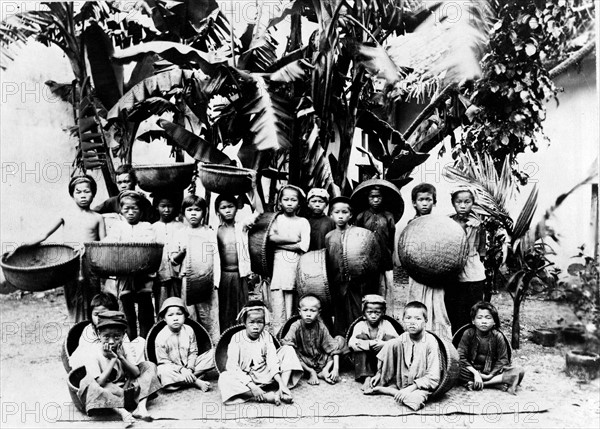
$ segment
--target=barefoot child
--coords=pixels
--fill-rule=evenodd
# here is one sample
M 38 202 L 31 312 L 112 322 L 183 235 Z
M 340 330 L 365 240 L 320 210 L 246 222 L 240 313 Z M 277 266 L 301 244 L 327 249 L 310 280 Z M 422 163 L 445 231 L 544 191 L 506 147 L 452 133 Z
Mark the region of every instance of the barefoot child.
M 430 394 L 438 387 L 441 377 L 438 341 L 424 329 L 427 319 L 427 308 L 420 302 L 410 302 L 405 306 L 403 320 L 405 331 L 399 338 L 386 342 L 377 356 L 379 362 L 377 374 L 372 378 L 367 378 L 364 387 L 364 394 L 380 394 L 392 396 L 397 402 L 405 405 L 415 411 L 423 407 Z
M 363 320 L 359 321 L 354 327 L 348 344 L 353 353 L 352 357 L 355 368 L 355 380 L 362 382 L 368 377 L 374 376 L 377 371 L 377 354 L 381 349 L 385 342 L 398 337 L 398 333 L 391 323 L 387 320 L 383 319 L 386 311 L 386 303 L 383 297 L 379 295 L 370 294 L 365 296 L 362 301 L 363 305 Z
M 155 346 L 158 376 L 163 386 L 168 390 L 176 390 L 183 386 L 192 385 L 205 392 L 210 389 L 210 383 L 199 378 L 214 367 L 214 355 L 212 349 L 199 355 L 196 337 L 193 328 L 183 323 L 188 314 L 185 304 L 182 299 L 177 297 L 170 297 L 163 303 L 158 316 L 165 320 L 166 325 L 158 334 L 155 340 Z
M 498 313 L 495 307 L 490 303 L 480 301 L 471 308 L 471 319 L 474 326 L 467 329 L 463 334 L 458 349 L 460 360 L 460 380 L 465 383 L 469 390 L 481 390 L 486 387 L 498 387 L 505 390 L 514 395 L 517 387 L 520 383 L 524 375 L 523 369 L 510 366 L 507 347 L 504 336 L 498 329 L 500 325 Z
M 157 392 L 161 387 L 156 372 L 156 366 L 150 362 L 142 362 L 138 365 L 134 364 L 122 346 L 123 339 L 127 326 L 127 322 L 123 313 L 115 311 L 107 311 L 99 314 L 97 326 L 100 341 L 87 353 L 85 362 L 86 376 L 81 380 L 78 395 L 87 412 L 98 409 L 112 409 L 119 414 L 128 428 L 138 419 L 153 420 L 147 409 L 147 401 L 149 396 Z M 125 388 L 133 388 L 137 408 L 131 413 L 125 409 Z
M 269 312 L 262 301 L 252 300 L 247 303 L 238 316 L 238 322 L 245 324 L 245 329 L 234 334 L 228 344 L 226 370 L 220 374 L 218 383 L 223 402 L 227 405 L 251 401 L 272 403 L 279 405 L 282 401 L 286 403 L 293 403 L 290 387 L 294 387 L 301 377 L 303 372 L 302 367 L 292 347 L 285 345 L 276 350 L 272 337 L 264 328 L 269 322 Z
M 301 319 L 293 323 L 282 340 L 282 344 L 294 347 L 303 369 L 309 376 L 308 384 L 319 385 L 319 378 L 331 384 L 335 384 L 340 380 L 339 373 L 339 356 L 345 349 L 345 339 L 341 336 L 333 338 L 320 317 L 321 303 L 318 297 L 309 293 L 299 300 L 299 311 Z

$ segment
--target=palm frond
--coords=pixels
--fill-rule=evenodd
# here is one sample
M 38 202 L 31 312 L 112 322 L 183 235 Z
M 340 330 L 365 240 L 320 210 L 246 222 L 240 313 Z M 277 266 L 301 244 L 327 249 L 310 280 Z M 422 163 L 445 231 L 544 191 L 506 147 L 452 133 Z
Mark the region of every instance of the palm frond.
M 516 221 L 515 221 L 513 230 L 511 236 L 513 240 L 522 237 L 528 230 L 530 226 L 537 206 L 538 190 L 537 186 L 534 186 Z

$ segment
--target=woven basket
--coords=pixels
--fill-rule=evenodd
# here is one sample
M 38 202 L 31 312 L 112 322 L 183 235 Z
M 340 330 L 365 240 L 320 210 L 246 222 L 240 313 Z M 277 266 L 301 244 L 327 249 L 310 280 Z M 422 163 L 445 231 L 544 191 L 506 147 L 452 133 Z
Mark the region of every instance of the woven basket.
M 160 266 L 162 255 L 164 245 L 159 243 L 137 243 L 133 242 L 125 243 L 101 242 L 89 242 L 85 243 L 86 253 L 92 271 L 101 277 L 118 276 L 124 276 L 142 274 L 148 274 L 157 271 Z
M 67 384 L 70 395 L 73 403 L 78 410 L 85 413 L 85 408 L 78 395 L 79 386 L 81 381 L 87 374 L 86 370 L 84 366 L 72 370 L 68 373 Z
M 472 324 L 466 324 L 459 329 L 454 335 L 452 340 L 452 344 L 453 344 L 455 348 L 458 348 L 461 339 L 465 331 L 470 328 L 475 326 Z M 499 331 L 502 335 L 504 339 L 506 345 L 509 362 L 513 361 L 512 360 L 512 350 L 510 342 L 503 332 Z
M 248 236 L 249 249 L 252 271 L 257 274 L 268 277 L 272 277 L 273 267 L 273 249 L 268 240 L 268 235 L 278 213 L 267 212 L 259 215 L 255 221 L 253 228 L 249 231 Z
M 283 338 L 284 338 L 293 323 L 301 319 L 300 315 L 295 315 L 288 319 L 280 329 L 276 336 L 276 337 L 280 343 Z
M 229 328 L 223 332 L 217 343 L 215 351 L 215 366 L 218 372 L 221 373 L 225 371 L 227 362 L 227 354 L 228 346 L 234 334 L 240 331 L 245 329 L 245 325 L 239 324 Z M 280 344 L 276 337 L 275 337 L 267 331 L 265 331 L 273 337 L 273 341 L 276 348 L 280 348 Z
M 343 257 L 341 270 L 343 274 L 348 275 L 352 278 L 378 273 L 381 259 L 381 251 L 375 235 L 372 231 L 359 227 L 354 227 L 347 229 L 343 236 L 342 251 L 342 257 Z
M 198 348 L 198 356 L 212 349 L 213 344 L 208 333 L 205 328 L 195 321 L 187 318 L 184 323 L 192 328 L 194 331 Z M 166 321 L 162 320 L 154 325 L 149 332 L 146 339 L 145 350 L 146 359 L 151 362 L 157 364 L 155 344 L 157 335 L 159 334 L 166 325 Z
M 156 192 L 162 190 L 167 190 L 172 192 L 177 191 L 181 191 L 190 185 L 196 166 L 195 162 L 189 163 L 177 163 L 149 165 L 138 165 L 134 167 L 135 174 L 140 188 L 149 192 Z
M 64 367 L 67 373 L 71 372 L 72 369 L 69 362 L 69 358 L 75 351 L 79 345 L 79 341 L 84 330 L 91 322 L 87 320 L 78 323 L 72 326 L 69 330 L 66 337 L 61 350 L 61 359 Z
M 442 282 L 458 275 L 466 263 L 468 252 L 468 244 L 465 232 L 460 225 L 449 217 L 442 216 L 426 215 L 412 220 L 401 233 L 398 244 L 398 254 L 402 265 L 411 277 L 418 282 L 426 284 L 434 284 Z
M 256 173 L 253 169 L 242 168 L 233 166 L 214 164 L 202 164 L 198 166 L 199 173 L 199 177 L 206 190 L 217 193 L 233 193 L 237 195 L 246 193 L 250 191 L 255 187 L 256 177 Z
M 4 254 L 0 263 L 7 282 L 19 289 L 35 292 L 43 291 L 55 288 L 74 280 L 78 277 L 80 265 L 79 253 L 72 247 L 60 244 L 44 244 L 37 246 L 20 247 L 11 255 Z
M 323 305 L 328 305 L 331 301 L 331 296 L 328 281 L 326 265 L 326 249 L 311 251 L 300 256 L 296 274 L 296 285 L 299 298 L 305 294 L 310 293 L 314 294 L 321 300 Z
M 383 320 L 386 320 L 391 323 L 395 330 L 400 336 L 404 331 L 402 325 L 395 319 L 387 315 L 383 315 Z M 356 325 L 361 321 L 365 320 L 363 315 L 355 320 L 350 326 L 347 331 L 346 336 L 346 343 L 348 343 L 352 335 L 354 329 Z
M 448 341 L 441 338 L 431 331 L 427 331 L 434 336 L 437 341 L 439 346 L 441 374 L 440 383 L 436 389 L 431 394 L 430 399 L 435 399 L 441 397 L 451 389 L 456 383 L 458 379 L 460 371 L 460 360 L 457 349 Z
M 379 186 L 381 187 L 383 199 L 382 204 L 382 208 L 392 213 L 396 222 L 398 222 L 402 216 L 404 211 L 404 203 L 399 189 L 392 183 L 383 179 L 369 179 L 359 184 L 353 192 L 351 198 L 354 211 L 358 213 L 368 209 L 368 194 L 373 186 Z

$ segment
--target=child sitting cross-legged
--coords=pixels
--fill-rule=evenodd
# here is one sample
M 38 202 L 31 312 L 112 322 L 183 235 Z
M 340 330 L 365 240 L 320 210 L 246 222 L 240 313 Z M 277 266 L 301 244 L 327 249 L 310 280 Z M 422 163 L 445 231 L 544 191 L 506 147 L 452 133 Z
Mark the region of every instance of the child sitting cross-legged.
M 363 382 L 366 377 L 375 375 L 377 368 L 377 354 L 386 342 L 399 336 L 391 323 L 383 318 L 386 310 L 386 302 L 381 295 L 370 294 L 363 297 L 363 319 L 356 324 L 352 330 L 351 336 L 348 344 L 353 353 L 353 358 L 355 369 L 355 380 Z
M 331 384 L 335 384 L 340 380 L 339 373 L 339 355 L 345 351 L 345 339 L 340 336 L 333 338 L 320 317 L 321 303 L 317 296 L 310 294 L 306 294 L 299 300 L 299 311 L 301 319 L 293 323 L 282 340 L 282 344 L 294 347 L 303 368 L 309 375 L 308 383 L 314 385 L 319 384 L 319 378 L 324 380 Z
M 211 349 L 199 355 L 196 336 L 192 327 L 184 323 L 189 314 L 182 299 L 177 297 L 170 297 L 165 300 L 158 315 L 165 320 L 166 325 L 158 334 L 155 341 L 155 348 L 158 367 L 158 376 L 163 386 L 168 390 L 176 390 L 183 386 L 192 385 L 205 392 L 210 389 L 210 383 L 199 378 L 214 367 L 213 361 L 214 355 Z
M 423 407 L 426 401 L 431 394 L 439 385 L 441 377 L 439 351 L 439 346 L 434 336 L 425 330 L 427 319 L 427 309 L 425 305 L 419 302 L 414 301 L 407 304 L 404 309 L 403 322 L 405 332 L 396 339 L 386 342 L 377 356 L 379 362 L 377 374 L 371 378 L 367 378 L 363 387 L 364 394 L 381 394 L 393 396 L 397 402 L 405 405 L 415 411 Z
M 251 300 L 243 308 L 238 316 L 238 322 L 243 323 L 246 328 L 233 335 L 228 345 L 226 370 L 220 374 L 218 384 L 224 404 L 228 405 L 250 401 L 273 403 L 279 405 L 282 401 L 286 403 L 293 403 L 290 388 L 297 384 L 303 373 L 302 367 L 292 347 L 283 346 L 276 350 L 271 334 L 265 331 L 265 325 L 270 323 L 270 315 L 264 303 L 258 300 Z

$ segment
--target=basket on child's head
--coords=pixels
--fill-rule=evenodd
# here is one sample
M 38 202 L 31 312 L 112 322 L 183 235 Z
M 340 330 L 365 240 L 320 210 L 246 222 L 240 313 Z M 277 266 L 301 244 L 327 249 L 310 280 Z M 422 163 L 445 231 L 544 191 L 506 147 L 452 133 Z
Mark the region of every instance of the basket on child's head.
M 134 166 L 134 171 L 140 188 L 148 192 L 155 192 L 163 190 L 174 192 L 175 191 L 181 191 L 190 185 L 196 166 L 195 162 L 182 162 L 182 163 L 139 165 Z
M 74 325 L 69 329 L 61 350 L 61 358 L 63 365 L 68 374 L 72 369 L 70 365 L 69 359 L 74 352 L 78 348 L 80 339 L 84 330 L 92 321 L 86 320 Z
M 327 274 L 326 263 L 326 249 L 321 249 L 308 252 L 300 256 L 296 274 L 296 285 L 299 298 L 308 293 L 316 295 L 321 301 L 322 305 L 329 305 L 331 298 Z
M 347 229 L 344 233 L 342 241 L 342 264 L 341 269 L 343 274 L 348 275 L 353 278 L 378 273 L 381 259 L 381 250 L 374 232 L 367 229 L 359 227 L 352 227 Z
M 466 234 L 460 225 L 449 217 L 434 215 L 425 215 L 412 220 L 401 233 L 398 243 L 398 254 L 402 265 L 406 270 L 410 277 L 418 282 L 433 285 L 450 279 L 460 273 L 466 263 L 468 252 L 468 244 Z
M 463 326 L 455 333 L 453 337 L 452 342 L 455 348 L 458 348 L 463 335 L 469 328 L 474 328 L 473 324 L 470 323 Z M 511 362 L 512 354 L 512 349 L 510 343 L 508 339 L 502 331 L 498 330 L 501 334 L 504 339 L 507 351 L 509 362 Z
M 12 255 L 4 254 L 0 262 L 6 281 L 18 289 L 36 292 L 43 291 L 55 288 L 77 279 L 80 267 L 79 253 L 71 246 L 60 244 L 42 244 L 38 246 L 25 246 L 17 248 Z
M 369 193 L 374 186 L 380 187 L 382 195 L 382 208 L 392 213 L 396 222 L 399 221 L 403 214 L 404 210 L 404 203 L 399 189 L 392 183 L 383 179 L 369 179 L 359 184 L 353 192 L 351 196 L 351 201 L 355 215 L 369 208 L 368 201 Z
M 232 193 L 236 195 L 247 193 L 255 187 L 256 177 L 256 171 L 251 169 L 232 166 L 228 165 L 212 164 L 200 164 L 198 168 L 199 173 L 199 177 L 205 189 L 211 192 L 220 193 Z
M 440 356 L 440 367 L 441 373 L 440 382 L 437 388 L 431 394 L 430 399 L 435 399 L 440 397 L 449 391 L 456 383 L 458 379 L 460 371 L 460 358 L 458 352 L 451 342 L 440 337 L 432 331 L 428 331 L 438 342 Z
M 239 324 L 229 328 L 223 332 L 217 343 L 215 350 L 215 367 L 220 374 L 226 370 L 228 346 L 232 339 L 233 335 L 240 331 L 247 329 L 244 324 Z M 267 334 L 272 336 L 274 344 L 277 349 L 280 347 L 280 344 L 276 337 L 275 337 L 269 332 L 265 330 Z
M 184 323 L 192 328 L 195 334 L 198 350 L 198 355 L 205 353 L 213 348 L 213 344 L 209 334 L 204 327 L 194 320 L 186 319 Z M 157 363 L 155 343 L 157 335 L 165 328 L 166 324 L 165 320 L 161 320 L 152 327 L 149 332 L 146 339 L 145 351 L 147 360 L 156 364 Z
M 404 331 L 402 326 L 398 321 L 391 317 L 387 315 L 383 315 L 381 319 L 387 321 L 393 326 L 399 337 Z M 357 324 L 361 321 L 365 320 L 364 316 L 360 316 L 351 324 L 346 333 L 346 342 L 348 343 L 350 339 Z
M 270 244 L 268 238 L 269 233 L 278 213 L 266 212 L 259 215 L 256 219 L 252 228 L 248 234 L 249 251 L 252 271 L 257 274 L 264 276 L 271 277 L 273 272 L 273 248 Z
M 159 243 L 135 242 L 87 242 L 85 245 L 87 257 L 92 271 L 101 277 L 118 276 L 125 276 L 141 274 L 148 274 L 157 271 L 160 266 L 164 244 Z

